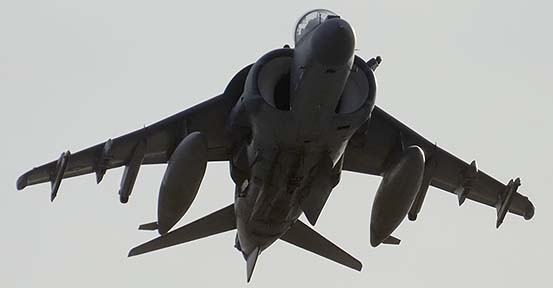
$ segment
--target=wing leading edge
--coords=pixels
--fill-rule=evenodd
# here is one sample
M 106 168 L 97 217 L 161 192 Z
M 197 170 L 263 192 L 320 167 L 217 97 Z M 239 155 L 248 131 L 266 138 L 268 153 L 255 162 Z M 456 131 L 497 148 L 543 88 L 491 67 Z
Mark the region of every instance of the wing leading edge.
M 506 185 L 477 169 L 475 160 L 469 164 L 444 150 L 429 141 L 375 105 L 370 121 L 360 129 L 351 139 L 346 149 L 343 170 L 375 175 L 382 175 L 391 159 L 398 155 L 402 148 L 411 145 L 417 145 L 424 150 L 426 158 L 423 182 L 409 214 L 409 220 L 415 220 L 420 209 L 429 186 L 433 186 L 457 195 L 459 199 L 459 206 L 463 203 L 465 198 L 496 208 L 498 216 L 496 227 L 501 224 L 507 212 L 522 216 L 527 220 L 532 218 L 534 214 L 534 206 L 527 197 L 515 192 L 520 184 L 520 179 L 513 179 Z
M 159 164 L 166 163 L 174 150 L 182 139 L 191 132 L 200 131 L 206 137 L 208 144 L 208 161 L 221 161 L 228 160 L 230 141 L 226 132 L 227 119 L 231 110 L 243 91 L 243 85 L 251 65 L 244 68 L 236 74 L 222 94 L 144 128 L 90 147 L 73 154 L 68 151 L 63 153 L 59 159 L 34 168 L 20 176 L 17 182 L 17 189 L 21 190 L 28 186 L 51 181 L 52 189 L 52 200 L 54 199 L 62 179 L 88 174 L 95 173 L 97 182 L 101 181 L 105 172 L 109 169 L 125 166 L 121 186 L 121 190 L 131 190 L 139 168 L 143 164 Z M 122 202 L 127 202 L 122 198 Z

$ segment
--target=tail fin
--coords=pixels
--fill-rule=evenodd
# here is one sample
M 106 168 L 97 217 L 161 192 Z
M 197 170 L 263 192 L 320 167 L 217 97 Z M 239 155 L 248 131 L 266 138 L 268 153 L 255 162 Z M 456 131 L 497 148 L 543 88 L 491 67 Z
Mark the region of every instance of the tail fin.
M 142 254 L 153 251 L 203 238 L 231 230 L 236 229 L 236 223 L 233 203 L 228 206 L 171 232 L 131 249 L 129 253 L 129 257 Z
M 287 242 L 331 260 L 361 272 L 362 267 L 362 263 L 322 236 L 299 220 L 288 230 L 289 231 L 280 238 Z

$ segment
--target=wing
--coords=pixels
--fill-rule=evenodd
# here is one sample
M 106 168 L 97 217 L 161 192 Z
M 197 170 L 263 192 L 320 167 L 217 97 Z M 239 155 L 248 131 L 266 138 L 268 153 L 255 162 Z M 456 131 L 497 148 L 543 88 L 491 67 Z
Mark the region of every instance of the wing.
M 155 164 L 166 163 L 174 150 L 183 138 L 188 134 L 195 131 L 201 131 L 208 141 L 208 161 L 219 161 L 228 160 L 230 142 L 226 130 L 227 120 L 230 112 L 243 90 L 243 85 L 251 65 L 246 67 L 236 74 L 222 94 L 151 125 L 122 136 L 106 141 L 73 154 L 66 152 L 61 155 L 60 159 L 35 168 L 22 175 L 17 181 L 17 189 L 21 190 L 27 186 L 47 182 L 52 182 L 52 201 L 55 196 L 62 178 L 68 178 L 96 172 L 97 182 L 101 181 L 106 170 L 126 165 L 122 185 L 129 189 L 129 194 L 141 164 Z
M 498 216 L 497 227 L 501 224 L 507 212 L 522 216 L 526 219 L 532 218 L 534 213 L 534 207 L 528 198 L 516 192 L 520 182 L 519 178 L 512 180 L 506 185 L 491 177 L 477 168 L 475 160 L 470 165 L 444 150 L 424 138 L 378 107 L 375 107 L 369 122 L 359 129 L 350 141 L 345 153 L 343 168 L 345 170 L 374 175 L 382 175 L 389 162 L 401 152 L 402 148 L 411 145 L 418 145 L 424 150 L 426 158 L 423 183 L 409 214 L 410 220 L 415 220 L 417 215 L 420 210 L 429 185 L 458 195 L 460 206 L 466 198 L 496 208 Z

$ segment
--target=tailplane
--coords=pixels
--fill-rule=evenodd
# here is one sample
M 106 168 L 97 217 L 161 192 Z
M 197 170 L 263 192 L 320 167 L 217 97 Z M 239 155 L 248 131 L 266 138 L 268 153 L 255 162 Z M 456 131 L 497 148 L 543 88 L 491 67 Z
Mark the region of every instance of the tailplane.
M 206 216 L 164 235 L 131 249 L 129 253 L 129 257 L 138 255 L 157 250 L 176 245 L 207 237 L 209 236 L 236 229 L 236 223 L 234 209 L 234 205 L 232 204 L 211 214 Z M 143 229 L 148 230 L 153 228 L 154 224 L 150 223 L 141 226 Z
M 362 267 L 362 263 L 334 244 L 322 236 L 305 224 L 299 220 L 280 238 L 280 239 L 299 247 L 341 264 L 361 272 Z

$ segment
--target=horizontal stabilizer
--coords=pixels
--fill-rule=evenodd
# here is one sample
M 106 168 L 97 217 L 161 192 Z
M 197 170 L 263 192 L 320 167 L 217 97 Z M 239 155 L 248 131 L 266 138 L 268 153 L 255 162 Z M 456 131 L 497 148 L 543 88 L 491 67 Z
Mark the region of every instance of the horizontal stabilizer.
M 157 221 L 153 221 L 155 222 L 152 222 L 140 225 L 138 229 L 141 230 L 156 230 L 158 229 L 158 225 Z
M 385 239 L 384 239 L 382 243 L 384 244 L 395 245 L 399 245 L 401 241 L 401 240 L 390 235 L 391 236 L 389 236 Z
M 362 263 L 322 236 L 299 220 L 288 230 L 289 231 L 280 238 L 289 243 L 336 262 L 361 272 L 362 267 Z
M 129 251 L 129 257 L 142 254 L 172 246 L 188 242 L 224 232 L 231 230 L 236 229 L 236 223 L 234 209 L 234 205 L 232 204 L 228 206 L 171 232 L 136 247 Z

